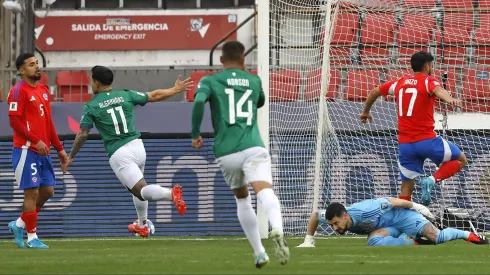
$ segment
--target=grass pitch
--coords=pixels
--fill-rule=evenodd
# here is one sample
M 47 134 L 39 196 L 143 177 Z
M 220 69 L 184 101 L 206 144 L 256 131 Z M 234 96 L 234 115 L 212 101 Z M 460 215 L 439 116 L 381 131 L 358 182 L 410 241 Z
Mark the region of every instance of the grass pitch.
M 147 239 L 129 237 L 113 239 L 43 239 L 51 247 L 47 250 L 17 249 L 12 240 L 0 240 L 0 274 L 218 274 L 418 274 L 490 274 L 490 246 L 479 246 L 462 241 L 458 241 L 436 246 L 398 247 L 367 247 L 365 238 L 335 238 L 317 239 L 315 248 L 295 248 L 303 240 L 299 238 L 288 238 L 291 254 L 291 260 L 286 266 L 280 265 L 273 254 L 271 240 L 265 240 L 264 243 L 272 262 L 261 269 L 256 269 L 253 263 L 252 249 L 244 238 L 163 238 L 159 237 Z

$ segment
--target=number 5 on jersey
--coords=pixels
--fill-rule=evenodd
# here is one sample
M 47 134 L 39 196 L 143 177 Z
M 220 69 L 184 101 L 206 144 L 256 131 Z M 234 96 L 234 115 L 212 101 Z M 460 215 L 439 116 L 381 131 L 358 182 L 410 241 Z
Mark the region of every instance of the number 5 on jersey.
M 225 92 L 228 96 L 229 106 L 229 124 L 236 124 L 236 117 L 241 118 L 247 118 L 247 126 L 252 125 L 252 120 L 253 116 L 252 107 L 253 103 L 252 100 L 247 100 L 250 96 L 252 94 L 252 90 L 248 89 L 239 100 L 236 104 L 236 110 L 235 107 L 235 93 L 234 89 L 225 89 Z M 243 106 L 246 101 L 248 106 L 248 111 L 246 112 L 243 111 Z

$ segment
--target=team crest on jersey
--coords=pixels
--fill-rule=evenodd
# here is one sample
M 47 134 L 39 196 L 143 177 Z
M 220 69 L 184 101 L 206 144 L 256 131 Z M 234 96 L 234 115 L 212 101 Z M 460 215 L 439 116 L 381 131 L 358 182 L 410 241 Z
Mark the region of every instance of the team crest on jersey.
M 18 103 L 16 102 L 11 102 L 9 107 L 9 111 L 17 111 L 18 107 Z
M 32 177 L 32 182 L 35 183 L 37 182 L 37 177 L 33 176 L 35 177 Z
M 388 204 L 387 203 L 383 203 L 381 206 L 381 209 L 387 209 L 388 208 Z
M 44 100 L 48 101 L 46 100 L 48 100 L 48 96 L 45 92 L 43 95 Z

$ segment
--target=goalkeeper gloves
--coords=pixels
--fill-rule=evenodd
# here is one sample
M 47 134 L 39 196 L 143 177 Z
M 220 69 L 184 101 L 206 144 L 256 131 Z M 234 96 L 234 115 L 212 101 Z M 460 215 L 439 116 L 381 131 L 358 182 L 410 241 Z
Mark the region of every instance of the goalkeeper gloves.
M 303 243 L 297 246 L 299 248 L 308 248 L 315 247 L 315 243 L 314 236 L 308 235 L 307 234 Z

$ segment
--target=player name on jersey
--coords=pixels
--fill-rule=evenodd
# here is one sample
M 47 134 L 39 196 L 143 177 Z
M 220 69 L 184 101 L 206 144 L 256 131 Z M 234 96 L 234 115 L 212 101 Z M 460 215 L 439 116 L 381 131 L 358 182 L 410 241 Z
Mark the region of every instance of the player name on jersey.
M 249 81 L 248 79 L 242 79 L 232 78 L 228 78 L 227 80 L 227 84 L 230 86 L 243 86 L 248 87 L 250 86 Z
M 123 103 L 125 102 L 123 97 L 114 97 L 116 98 L 112 98 L 99 103 L 99 107 L 102 108 L 104 108 L 114 104 Z

